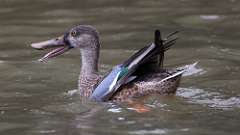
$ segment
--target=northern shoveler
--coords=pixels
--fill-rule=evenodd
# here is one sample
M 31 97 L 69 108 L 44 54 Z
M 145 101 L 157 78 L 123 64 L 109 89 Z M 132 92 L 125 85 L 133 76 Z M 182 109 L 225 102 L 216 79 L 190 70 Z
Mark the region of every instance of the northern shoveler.
M 174 94 L 176 91 L 180 81 L 182 75 L 186 70 L 189 66 L 185 66 L 185 68 L 165 69 L 163 67 L 164 52 L 170 48 L 175 43 L 177 39 L 176 35 L 177 31 L 170 34 L 164 39 L 161 38 L 161 34 L 159 30 L 155 30 L 155 41 L 141 49 L 124 62 L 116 66 L 108 73 L 104 76 L 101 76 L 98 72 L 99 53 L 100 49 L 99 34 L 97 30 L 93 26 L 85 25 L 80 25 L 73 28 L 66 32 L 63 36 L 53 39 L 37 43 L 30 44 L 34 49 L 45 49 L 51 47 L 58 47 L 50 52 L 40 59 L 40 61 L 46 61 L 50 58 L 57 56 L 73 48 L 77 48 L 80 49 L 82 63 L 79 78 L 79 89 L 81 96 L 87 97 L 91 100 L 96 101 L 121 101 L 136 97 L 145 96 L 151 94 Z

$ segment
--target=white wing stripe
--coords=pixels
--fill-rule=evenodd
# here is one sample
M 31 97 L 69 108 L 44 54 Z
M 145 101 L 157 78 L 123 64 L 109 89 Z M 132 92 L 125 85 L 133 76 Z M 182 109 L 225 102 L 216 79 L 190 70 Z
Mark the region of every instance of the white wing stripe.
M 113 81 L 109 87 L 108 92 L 110 92 L 115 85 L 120 74 L 120 72 L 119 72 L 116 77 L 115 77 Z
M 140 62 L 138 61 L 141 61 L 144 56 L 145 58 L 146 54 L 148 54 L 155 46 L 156 45 L 152 43 L 150 47 L 142 54 L 132 62 L 131 63 L 128 67 L 128 69 L 130 69 L 135 65 L 138 63 Z
M 161 80 L 160 82 L 163 82 L 169 79 L 177 76 L 185 72 L 185 70 L 181 70 L 183 71 L 180 71 L 176 73 L 174 73 L 174 74 L 167 77 Z

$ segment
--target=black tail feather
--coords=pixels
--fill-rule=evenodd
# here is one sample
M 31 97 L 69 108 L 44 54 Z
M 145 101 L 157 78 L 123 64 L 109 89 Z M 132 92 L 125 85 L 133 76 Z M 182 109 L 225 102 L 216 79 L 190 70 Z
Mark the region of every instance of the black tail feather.
M 179 38 L 177 37 L 169 41 L 164 42 L 164 51 L 168 51 L 166 50 L 170 49 L 171 46 L 175 44 L 177 39 Z
M 174 31 L 176 32 L 173 32 L 167 35 L 165 39 L 163 40 L 166 41 L 173 36 L 179 33 L 179 31 Z
M 166 37 L 163 41 L 164 47 L 164 51 L 168 50 L 170 47 L 176 43 L 176 41 L 178 38 L 176 34 L 180 33 L 178 32 L 180 31 L 176 31 L 171 33 L 167 36 Z
M 164 52 L 163 40 L 162 39 L 160 30 L 155 30 L 154 38 L 155 40 L 154 39 L 154 43 L 158 48 L 159 46 L 159 57 L 158 55 L 159 59 L 158 57 L 159 61 L 158 64 L 160 68 L 163 68 Z

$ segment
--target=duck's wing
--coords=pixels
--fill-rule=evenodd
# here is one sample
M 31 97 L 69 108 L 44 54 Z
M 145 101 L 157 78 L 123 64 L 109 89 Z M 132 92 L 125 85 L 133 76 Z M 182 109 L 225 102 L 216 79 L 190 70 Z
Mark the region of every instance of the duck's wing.
M 134 59 L 131 57 L 130 59 L 133 61 L 128 61 L 129 59 L 127 61 L 120 65 L 115 66 L 110 73 L 105 76 L 101 82 L 96 88 L 90 97 L 90 100 L 97 101 L 105 101 L 109 100 L 118 89 L 119 87 L 136 78 L 135 76 L 131 76 L 137 68 L 137 67 L 146 56 L 154 50 L 156 46 L 155 44 L 151 44 L 151 45 L 145 47 L 135 54 L 134 55 L 138 54 L 136 55 L 139 55 Z
M 156 30 L 155 32 L 154 39 L 154 43 L 151 43 L 157 45 L 150 51 L 152 51 L 151 54 L 145 55 L 144 58 L 146 60 L 142 60 L 141 63 L 142 64 L 150 64 L 152 65 L 153 63 L 151 63 L 149 62 L 154 62 L 155 65 L 156 64 L 160 65 L 161 68 L 163 65 L 164 56 L 164 52 L 168 50 L 171 46 L 175 44 L 178 37 L 176 37 L 176 34 L 180 31 L 176 31 L 166 36 L 166 38 L 162 39 L 161 34 L 159 30 Z M 127 60 L 122 64 L 124 65 L 128 65 L 134 61 L 146 51 L 151 45 L 148 45 L 141 49 L 133 55 Z
M 112 70 L 102 81 L 96 88 L 93 93 L 90 97 L 91 100 L 98 101 L 107 101 L 117 92 L 120 87 L 137 78 L 136 74 L 135 73 L 139 68 L 147 65 L 149 61 L 155 59 L 162 53 L 170 48 L 176 41 L 176 39 L 169 40 L 171 41 L 165 40 L 165 41 L 161 39 L 160 31 L 156 29 L 155 34 L 155 43 L 153 43 L 141 49 L 133 55 L 127 60 L 122 64 L 117 66 L 114 68 Z M 161 54 L 160 59 L 160 63 L 162 63 L 164 55 Z M 162 61 L 161 59 L 162 56 Z
M 176 90 L 179 85 L 182 75 L 192 75 L 192 73 L 196 73 L 196 67 L 197 63 L 192 63 L 194 64 L 186 65 L 181 67 L 170 69 L 166 69 L 159 71 L 146 74 L 137 78 L 135 81 L 123 86 L 111 97 L 111 101 L 115 101 L 119 102 L 128 100 L 129 98 L 133 98 L 142 97 L 157 93 L 162 95 L 166 95 L 175 94 Z

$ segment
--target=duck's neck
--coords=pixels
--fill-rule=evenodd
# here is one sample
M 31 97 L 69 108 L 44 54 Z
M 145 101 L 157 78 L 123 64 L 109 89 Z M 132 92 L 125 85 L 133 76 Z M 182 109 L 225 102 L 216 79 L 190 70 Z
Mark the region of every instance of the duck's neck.
M 94 74 L 96 74 L 98 72 L 98 68 L 99 54 L 99 48 L 88 48 L 86 49 L 82 49 L 80 50 L 82 63 L 80 74 L 80 76 L 88 76 Z
M 89 97 L 92 93 L 94 89 L 94 87 L 98 81 L 98 73 L 97 75 L 98 70 L 98 66 L 99 52 L 99 48 L 97 49 L 89 50 L 87 49 L 83 50 L 83 49 L 79 51 L 81 52 L 82 64 L 79 77 L 78 87 L 80 91 L 80 95 L 81 95 L 84 97 Z
M 100 44 L 98 38 L 92 38 L 86 42 L 85 43 L 84 48 L 83 46 L 80 50 L 81 56 L 81 61 L 82 61 L 80 73 L 78 87 L 79 85 L 80 94 L 85 97 L 89 97 L 93 91 L 94 89 L 94 87 L 98 82 L 99 77 L 98 72 L 98 66 L 99 56 Z

